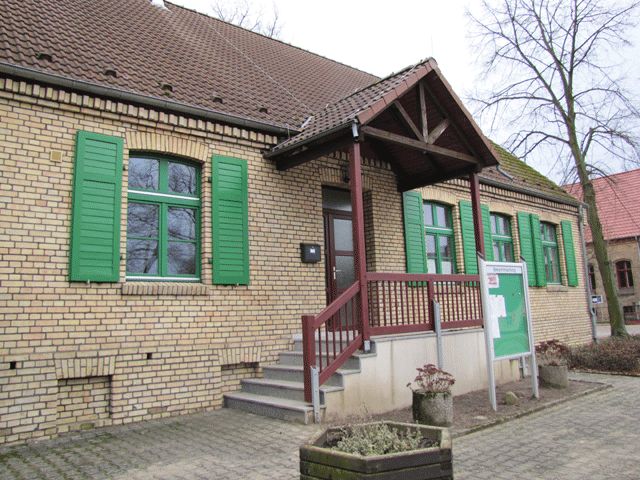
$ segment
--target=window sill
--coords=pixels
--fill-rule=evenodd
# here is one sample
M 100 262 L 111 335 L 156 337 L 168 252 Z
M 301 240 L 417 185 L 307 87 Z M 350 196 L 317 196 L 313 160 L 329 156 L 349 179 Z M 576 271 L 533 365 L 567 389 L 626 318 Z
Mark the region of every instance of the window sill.
M 547 291 L 550 292 L 566 292 L 570 290 L 567 286 L 559 284 L 548 284 L 547 287 Z
M 122 284 L 121 295 L 152 295 L 193 296 L 201 296 L 208 295 L 209 291 L 209 287 L 201 283 L 154 282 L 129 282 Z
M 618 295 L 621 296 L 628 296 L 633 295 L 635 294 L 635 290 L 632 286 L 631 288 L 619 288 L 618 291 Z

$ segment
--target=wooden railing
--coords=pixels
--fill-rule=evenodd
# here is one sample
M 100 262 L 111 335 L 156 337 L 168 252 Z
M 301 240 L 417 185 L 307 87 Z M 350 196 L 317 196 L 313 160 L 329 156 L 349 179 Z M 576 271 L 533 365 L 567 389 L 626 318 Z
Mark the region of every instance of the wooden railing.
M 372 335 L 390 334 L 434 330 L 434 300 L 440 304 L 442 329 L 482 326 L 482 314 L 480 296 L 479 276 L 473 275 L 398 274 L 383 273 L 367 273 L 370 326 Z
M 319 384 L 321 385 L 357 350 L 362 347 L 362 322 L 360 312 L 360 286 L 357 281 L 317 315 L 302 317 L 304 382 L 305 401 L 311 402 L 311 367 L 317 367 L 319 374 Z
M 433 330 L 435 321 L 434 301 L 440 305 L 441 329 L 473 327 L 482 326 L 482 314 L 479 279 L 478 275 L 450 275 L 375 273 L 368 272 L 366 276 L 369 317 L 363 320 L 360 310 L 360 283 L 356 282 L 317 315 L 302 316 L 305 401 L 311 402 L 311 366 L 318 369 L 320 386 L 357 350 L 363 347 L 364 342 L 363 329 L 373 335 L 391 334 Z

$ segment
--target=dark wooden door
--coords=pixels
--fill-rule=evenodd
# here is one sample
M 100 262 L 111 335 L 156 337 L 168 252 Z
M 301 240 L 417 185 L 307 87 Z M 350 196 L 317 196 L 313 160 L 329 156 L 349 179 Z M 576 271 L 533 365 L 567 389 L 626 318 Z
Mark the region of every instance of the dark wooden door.
M 355 261 L 353 243 L 353 229 L 351 212 L 328 209 L 324 209 L 325 254 L 327 305 L 352 285 L 355 280 Z

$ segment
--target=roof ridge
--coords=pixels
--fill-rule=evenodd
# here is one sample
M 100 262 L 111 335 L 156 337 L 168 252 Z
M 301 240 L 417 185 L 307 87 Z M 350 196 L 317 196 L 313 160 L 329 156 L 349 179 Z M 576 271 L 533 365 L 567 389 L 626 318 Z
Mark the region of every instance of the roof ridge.
M 376 75 L 340 61 L 330 58 L 326 56 L 284 41 L 280 39 L 268 36 L 263 34 L 237 25 L 197 10 L 165 0 L 165 3 L 178 8 L 189 11 L 208 18 L 225 24 L 230 26 L 250 33 L 295 49 L 312 55 L 359 72 L 376 78 L 380 78 Z
M 592 180 L 592 183 L 597 181 L 610 179 L 610 177 L 631 174 L 629 173 L 634 173 L 640 171 L 640 167 L 625 171 L 612 173 L 611 174 L 599 177 Z M 564 187 L 571 187 L 575 185 L 580 185 L 580 181 L 569 184 L 564 184 L 560 186 Z
M 350 94 L 334 102 L 334 104 L 347 99 L 352 96 L 357 94 L 372 87 L 390 79 L 391 78 L 407 72 L 414 69 L 420 65 L 426 64 L 429 61 L 433 59 L 433 57 L 428 57 L 414 64 L 412 64 L 402 69 L 397 72 L 393 72 L 383 78 L 380 78 L 376 81 L 366 86 L 360 88 L 356 90 Z
M 432 57 L 428 57 L 414 64 L 408 66 L 402 69 L 397 72 L 393 72 L 387 76 L 376 81 L 370 84 L 355 90 L 349 94 L 335 101 L 328 104 L 321 110 L 317 112 L 314 112 L 306 119 L 313 118 L 318 114 L 325 111 L 329 108 L 347 100 L 352 97 L 362 92 L 401 74 L 405 75 L 417 67 L 425 64 L 434 58 Z M 355 111 L 356 116 L 368 107 L 364 106 Z M 391 90 L 390 89 L 384 90 L 383 95 L 379 95 L 378 99 L 389 91 Z

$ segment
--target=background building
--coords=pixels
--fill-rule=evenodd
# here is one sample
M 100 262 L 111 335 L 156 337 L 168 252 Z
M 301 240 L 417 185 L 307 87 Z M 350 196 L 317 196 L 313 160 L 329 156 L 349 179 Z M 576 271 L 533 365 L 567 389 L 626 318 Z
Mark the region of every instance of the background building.
M 593 180 L 600 220 L 602 225 L 619 301 L 623 309 L 624 318 L 627 323 L 640 321 L 640 289 L 637 285 L 640 262 L 640 168 L 630 171 L 603 177 Z M 594 305 L 598 322 L 609 322 L 606 297 L 603 290 L 600 273 L 591 241 L 591 231 L 586 224 L 585 229 L 589 275 L 591 290 L 597 303 Z M 563 187 L 578 199 L 582 198 L 582 190 L 579 183 Z

